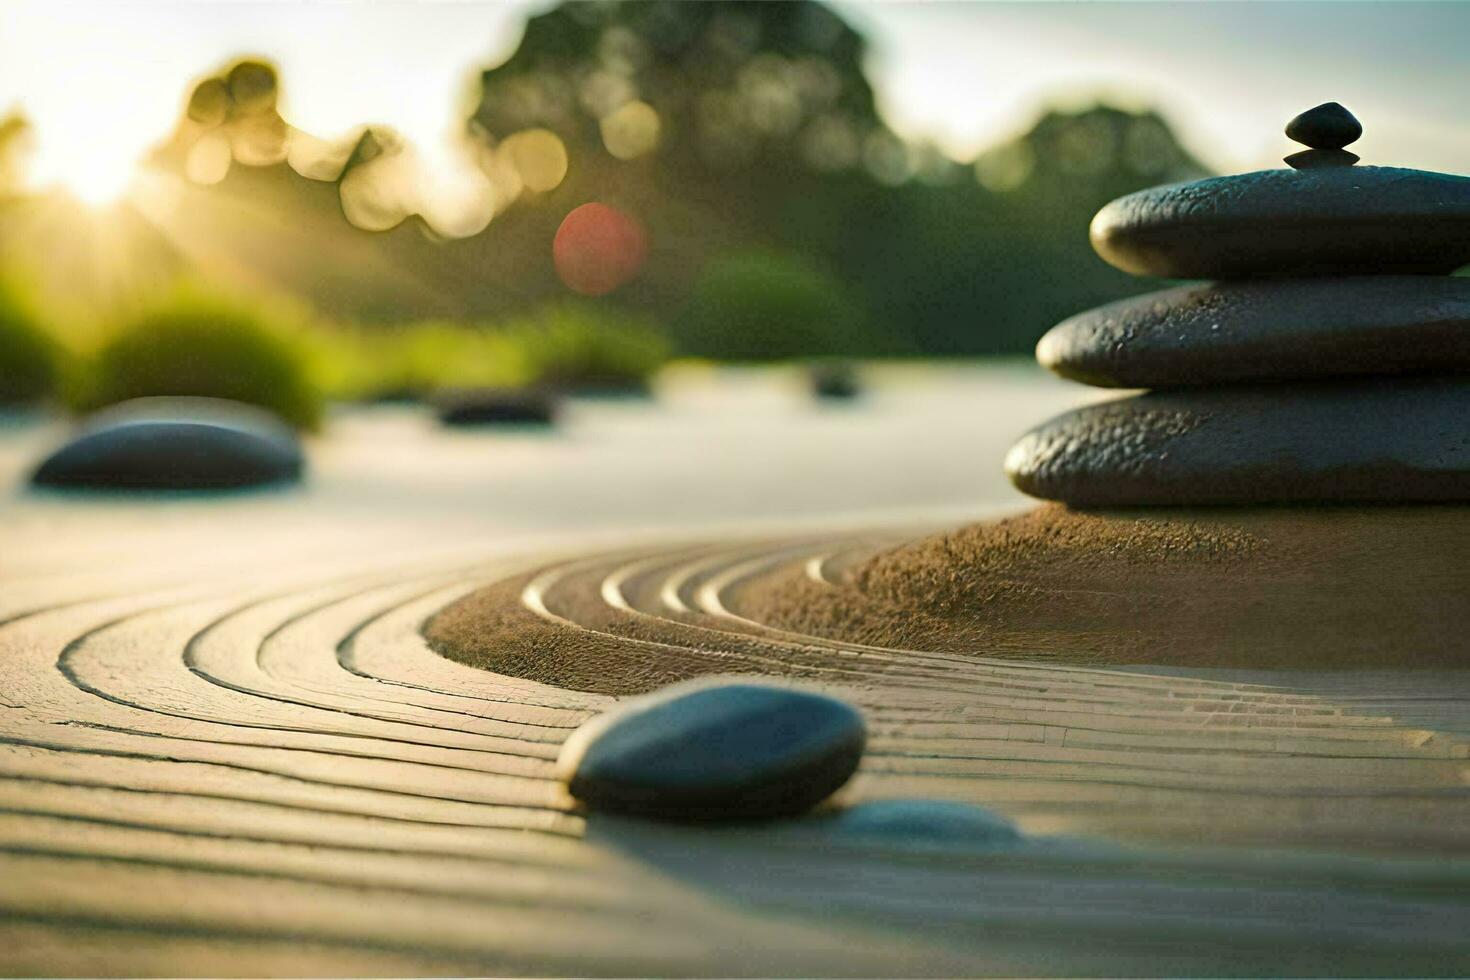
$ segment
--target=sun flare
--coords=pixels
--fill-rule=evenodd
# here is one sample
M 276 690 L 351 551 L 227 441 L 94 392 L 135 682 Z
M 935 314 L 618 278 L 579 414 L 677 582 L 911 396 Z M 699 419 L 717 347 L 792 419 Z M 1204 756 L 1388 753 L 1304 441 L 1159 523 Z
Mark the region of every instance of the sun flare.
M 61 189 L 90 207 L 102 207 L 117 202 L 125 196 L 137 176 L 139 163 L 155 137 L 147 131 L 89 116 L 55 120 L 37 133 L 36 150 L 29 169 L 29 182 L 36 190 Z
M 131 166 L 92 165 L 92 161 L 82 161 L 80 165 L 55 174 L 55 182 L 82 203 L 95 208 L 100 208 L 117 202 L 125 197 L 133 182 L 135 174 Z

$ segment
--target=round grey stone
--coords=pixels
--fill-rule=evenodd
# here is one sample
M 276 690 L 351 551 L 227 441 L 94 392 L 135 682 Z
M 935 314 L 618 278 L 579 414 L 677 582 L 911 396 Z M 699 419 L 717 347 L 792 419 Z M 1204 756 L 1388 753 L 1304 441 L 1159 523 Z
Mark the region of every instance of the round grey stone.
M 1100 387 L 1156 388 L 1258 381 L 1418 373 L 1470 373 L 1470 278 L 1418 276 L 1366 276 L 1335 279 L 1256 280 L 1192 285 L 1146 294 L 1100 307 L 1065 320 L 1042 337 L 1036 352 L 1040 364 L 1065 377 Z
M 1363 132 L 1362 125 L 1352 113 L 1338 102 L 1327 102 L 1301 113 L 1288 122 L 1285 128 L 1285 134 L 1294 141 L 1318 150 L 1340 150 L 1360 138 Z
M 74 436 L 42 462 L 31 478 L 35 486 L 103 490 L 212 490 L 242 488 L 298 480 L 303 468 L 302 452 L 294 432 L 263 410 L 221 399 L 156 397 L 131 400 L 103 410 L 88 419 Z
M 1270 170 L 1159 187 L 1128 195 L 1106 205 L 1093 219 L 1090 236 L 1097 253 L 1114 266 L 1136 275 L 1197 279 L 1396 273 L 1405 274 L 1446 274 L 1470 262 L 1470 177 L 1394 168 L 1357 166 Z
M 751 820 L 801 814 L 826 798 L 850 779 L 861 757 L 867 736 L 861 715 L 847 704 L 827 696 L 750 683 L 681 684 L 625 703 L 584 725 L 567 741 L 557 763 L 572 795 L 593 809 L 687 821 Z
M 1042 424 L 1011 447 L 1005 469 L 1018 489 L 1033 496 L 1084 507 L 1290 503 L 1468 501 L 1470 493 L 1470 381 L 1457 379 L 1377 379 L 1365 381 L 1155 392 L 1081 408 Z

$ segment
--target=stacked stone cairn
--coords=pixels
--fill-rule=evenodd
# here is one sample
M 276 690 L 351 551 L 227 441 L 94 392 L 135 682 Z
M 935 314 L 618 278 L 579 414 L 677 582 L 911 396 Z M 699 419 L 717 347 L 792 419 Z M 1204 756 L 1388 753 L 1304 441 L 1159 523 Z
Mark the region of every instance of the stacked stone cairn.
M 1089 385 L 1149 391 L 1070 412 L 1031 430 L 1009 452 L 1005 467 L 1014 484 L 1028 494 L 1081 508 L 1296 503 L 1397 503 L 1470 500 L 1470 278 L 1450 275 L 1470 263 L 1470 177 L 1366 165 L 1345 148 L 1362 134 L 1358 121 L 1342 106 L 1329 102 L 1292 119 L 1285 134 L 1309 148 L 1286 158 L 1287 167 L 1150 189 L 1112 201 L 1092 220 L 1091 239 L 1102 259 L 1134 275 L 1207 281 L 1154 292 L 1082 313 L 1054 327 L 1038 344 L 1037 359 L 1053 372 Z

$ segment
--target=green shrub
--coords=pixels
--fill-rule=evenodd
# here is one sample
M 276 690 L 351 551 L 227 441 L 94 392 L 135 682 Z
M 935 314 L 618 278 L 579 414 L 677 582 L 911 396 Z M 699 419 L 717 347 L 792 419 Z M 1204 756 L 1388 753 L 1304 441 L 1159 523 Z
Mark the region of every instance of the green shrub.
M 774 252 L 754 251 L 727 255 L 708 264 L 697 282 L 690 299 L 676 323 L 676 335 L 682 354 L 720 360 L 755 361 L 862 353 L 871 344 L 867 324 L 860 305 L 842 283 L 801 257 Z
M 645 381 L 670 358 L 671 345 L 663 332 L 639 316 L 588 303 L 566 302 L 554 304 L 500 327 L 503 337 L 521 351 L 531 380 L 543 384 L 577 387 L 617 386 Z
M 42 321 L 16 287 L 0 280 L 0 405 L 19 405 L 42 401 L 56 394 L 61 380 L 63 361 L 63 349 L 45 328 Z
M 390 327 L 325 330 L 318 342 L 318 375 L 331 396 L 347 399 L 377 398 L 392 395 L 423 397 L 438 389 L 465 387 L 511 387 L 525 384 L 531 376 L 522 347 L 493 329 L 441 321 L 426 321 Z
M 271 311 L 266 306 L 186 288 L 111 327 L 72 394 L 74 408 L 89 410 L 136 397 L 168 395 L 208 396 L 235 400 L 266 408 L 297 428 L 314 429 L 320 424 L 323 398 L 312 374 L 311 352 L 291 314 Z

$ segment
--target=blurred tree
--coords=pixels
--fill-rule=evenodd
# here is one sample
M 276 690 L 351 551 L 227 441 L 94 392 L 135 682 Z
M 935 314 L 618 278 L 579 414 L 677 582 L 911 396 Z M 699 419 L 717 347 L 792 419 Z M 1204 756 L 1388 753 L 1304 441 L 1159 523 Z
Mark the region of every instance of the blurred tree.
M 853 316 L 868 312 L 869 329 L 825 335 L 833 353 L 979 354 L 1026 351 L 1054 321 L 1081 308 L 1138 291 L 1139 285 L 1092 256 L 1085 231 L 1092 214 L 1111 198 L 1153 184 L 1202 176 L 1208 171 L 1180 147 L 1160 115 L 1099 106 L 1076 112 L 1047 112 L 1026 132 L 963 168 L 932 147 L 905 144 L 880 119 L 863 67 L 865 40 L 826 6 L 810 0 L 776 4 L 627 0 L 607 3 L 569 3 L 529 20 L 521 46 L 506 63 L 486 71 L 469 130 L 489 144 L 527 127 L 553 131 L 565 146 L 572 166 L 563 193 L 590 196 L 612 193 L 648 224 L 654 251 L 642 300 L 667 315 L 671 297 L 710 287 L 701 269 L 751 244 L 802 254 L 836 271 Z M 674 319 L 675 337 L 685 351 L 751 357 L 752 325 L 742 320 L 738 335 L 718 340 L 710 317 L 682 315 Z M 783 337 L 777 316 L 764 335 L 768 356 L 811 351 L 812 336 Z
M 863 70 L 864 38 L 817 0 L 771 3 L 626 1 L 566 4 L 531 19 L 516 53 L 481 76 L 480 94 L 466 120 L 466 158 L 478 162 L 490 223 L 482 233 L 456 232 L 444 214 L 429 215 L 434 189 L 414 180 L 413 148 L 389 129 L 365 126 L 330 141 L 289 128 L 276 109 L 280 81 L 264 61 L 240 61 L 195 84 L 174 136 L 162 146 L 154 162 L 187 178 L 161 232 L 170 241 L 207 243 L 207 250 L 181 249 L 172 262 L 204 261 L 239 288 L 262 282 L 306 298 L 331 315 L 372 323 L 437 318 L 477 321 L 519 314 L 567 295 L 552 263 L 552 240 L 562 219 L 577 206 L 598 200 L 630 215 L 647 230 L 647 259 L 638 276 L 615 291 L 617 304 L 671 323 L 676 346 L 687 351 L 748 350 L 751 334 L 714 339 L 712 321 L 680 315 L 710 263 L 751 251 L 801 256 L 805 267 L 828 270 L 861 332 L 828 335 L 848 355 L 1024 353 L 1053 322 L 1080 309 L 1148 288 L 1103 264 L 1089 249 L 1086 231 L 1092 214 L 1111 198 L 1145 186 L 1204 174 L 1157 114 L 1106 107 L 1046 113 L 1027 131 L 962 166 L 931 146 L 906 143 L 883 124 Z M 767 357 L 810 346 L 812 339 L 771 330 Z
M 659 148 L 660 169 L 708 184 L 710 174 L 747 172 L 762 180 L 781 180 L 798 165 L 826 173 L 860 165 L 871 140 L 892 137 L 876 115 L 872 91 L 861 68 L 866 44 L 858 33 L 820 2 L 752 4 L 726 0 L 690 4 L 668 0 L 628 0 L 620 3 L 569 3 L 530 20 L 515 56 L 482 74 L 482 96 L 470 125 L 493 138 L 534 127 L 548 128 L 579 148 L 600 146 L 616 158 L 633 159 Z

